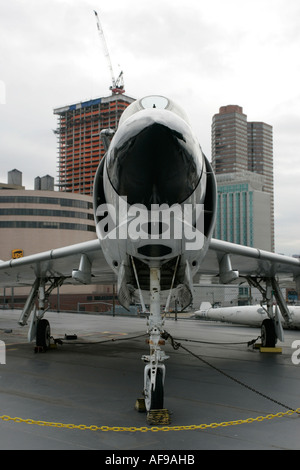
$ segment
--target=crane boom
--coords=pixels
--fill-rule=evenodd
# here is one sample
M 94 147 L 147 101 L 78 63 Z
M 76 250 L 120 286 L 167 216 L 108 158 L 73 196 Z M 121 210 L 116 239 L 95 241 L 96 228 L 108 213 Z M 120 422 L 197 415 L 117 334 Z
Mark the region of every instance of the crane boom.
M 115 78 L 111 61 L 110 56 L 105 38 L 102 26 L 101 25 L 99 17 L 96 11 L 94 10 L 95 15 L 96 19 L 98 32 L 103 45 L 104 50 L 104 54 L 107 60 L 109 69 L 110 71 L 112 81 L 112 85 L 110 88 L 113 94 L 123 93 L 125 92 L 124 88 L 123 79 L 123 72 L 121 71 L 117 79 L 117 81 Z

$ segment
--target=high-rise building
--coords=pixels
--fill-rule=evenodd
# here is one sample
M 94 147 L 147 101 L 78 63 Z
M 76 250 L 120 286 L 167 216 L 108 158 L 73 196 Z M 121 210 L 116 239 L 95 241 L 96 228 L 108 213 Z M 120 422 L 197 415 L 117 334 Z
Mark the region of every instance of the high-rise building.
M 215 173 L 230 173 L 238 171 L 248 170 L 247 134 L 247 116 L 243 112 L 243 108 L 235 105 L 229 105 L 221 107 L 218 114 L 214 115 L 212 125 L 212 165 Z
M 264 176 L 263 191 L 270 194 L 271 210 L 271 227 L 272 247 L 272 251 L 274 251 L 274 188 L 273 163 L 273 131 L 272 126 L 262 122 L 248 122 L 248 170 Z
M 236 105 L 228 105 L 220 108 L 219 113 L 213 116 L 212 125 L 212 165 L 217 177 L 217 182 L 222 181 L 222 192 L 219 185 L 219 195 L 218 202 L 223 201 L 222 210 L 218 212 L 220 218 L 222 213 L 223 220 L 218 220 L 215 237 L 274 251 L 274 205 L 273 182 L 273 143 L 272 126 L 261 122 L 247 122 L 247 117 L 243 112 L 243 108 Z M 255 189 L 256 208 L 247 206 L 248 227 L 255 226 L 256 237 L 249 236 L 240 238 L 238 228 L 240 222 L 232 220 L 230 214 L 225 217 L 225 207 L 232 211 L 231 198 L 235 198 L 233 192 L 229 199 L 224 197 L 224 182 L 220 176 L 233 175 L 241 182 L 241 175 L 243 175 L 243 183 L 250 191 L 247 201 L 252 201 L 253 181 L 251 173 L 262 176 L 260 188 Z M 231 227 L 231 236 L 228 235 L 228 231 L 225 227 L 221 230 L 222 223 L 228 223 L 231 219 L 236 228 Z M 268 198 L 258 196 L 258 191 L 270 194 Z M 263 238 L 270 237 L 263 242 L 256 230 L 261 230 Z M 257 202 L 260 198 L 263 202 L 260 210 Z M 269 221 L 270 231 L 265 229 L 266 221 Z M 264 217 L 262 217 L 261 210 L 263 210 Z M 256 210 L 260 215 L 256 217 Z
M 249 122 L 247 126 L 248 146 L 248 170 L 263 175 L 265 179 L 263 190 L 273 195 L 273 137 L 272 126 L 262 122 Z
M 92 195 L 94 176 L 100 161 L 105 152 L 100 136 L 100 131 L 107 128 L 116 129 L 121 115 L 128 105 L 136 100 L 123 94 L 114 94 L 110 96 L 91 100 L 54 109 L 54 114 L 58 115 L 58 129 L 55 131 L 58 137 L 58 184 L 60 192 L 61 191 Z

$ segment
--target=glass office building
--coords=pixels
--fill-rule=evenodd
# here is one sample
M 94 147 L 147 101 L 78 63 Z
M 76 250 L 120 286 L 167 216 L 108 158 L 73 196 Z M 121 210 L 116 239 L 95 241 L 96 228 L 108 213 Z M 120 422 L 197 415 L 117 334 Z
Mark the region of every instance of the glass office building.
M 245 171 L 246 172 L 231 173 L 220 175 L 216 175 L 218 188 L 217 219 L 216 218 L 215 238 L 248 246 L 255 247 L 266 250 L 271 250 L 271 209 L 270 195 L 262 190 L 264 178 L 260 175 Z

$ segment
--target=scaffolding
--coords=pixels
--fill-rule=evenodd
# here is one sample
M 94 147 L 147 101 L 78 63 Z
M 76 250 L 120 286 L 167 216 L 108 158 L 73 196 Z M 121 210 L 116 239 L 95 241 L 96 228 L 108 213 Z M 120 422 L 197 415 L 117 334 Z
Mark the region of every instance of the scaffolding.
M 125 95 L 113 95 L 108 97 L 95 99 L 55 109 L 54 112 L 58 117 L 58 128 L 54 131 L 57 136 L 58 152 L 57 168 L 58 174 L 58 186 L 60 191 L 71 192 L 75 192 L 83 194 L 92 195 L 94 177 L 100 161 L 103 157 L 105 152 L 100 136 L 101 130 L 109 128 L 116 129 L 123 111 L 135 100 Z

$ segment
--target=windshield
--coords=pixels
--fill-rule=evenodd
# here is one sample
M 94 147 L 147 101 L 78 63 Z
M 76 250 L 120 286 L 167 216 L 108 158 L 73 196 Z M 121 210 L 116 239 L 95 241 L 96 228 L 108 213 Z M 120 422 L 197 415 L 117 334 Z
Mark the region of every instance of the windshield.
M 174 113 L 181 117 L 185 122 L 189 124 L 188 118 L 185 112 L 181 107 L 171 100 L 165 97 L 157 95 L 150 95 L 136 101 L 127 107 L 123 113 L 121 117 L 119 122 L 119 126 L 123 124 L 125 120 L 126 120 L 131 116 L 136 113 L 143 110 L 153 108 L 161 109 L 165 109 Z

